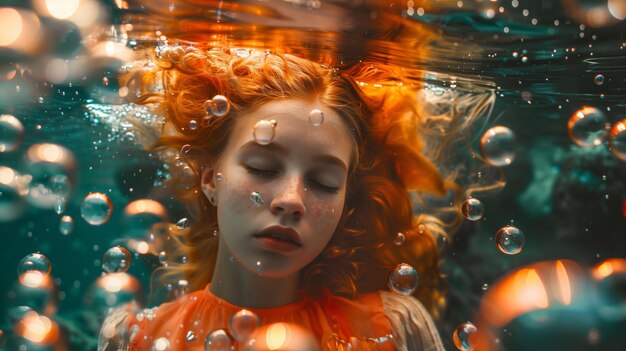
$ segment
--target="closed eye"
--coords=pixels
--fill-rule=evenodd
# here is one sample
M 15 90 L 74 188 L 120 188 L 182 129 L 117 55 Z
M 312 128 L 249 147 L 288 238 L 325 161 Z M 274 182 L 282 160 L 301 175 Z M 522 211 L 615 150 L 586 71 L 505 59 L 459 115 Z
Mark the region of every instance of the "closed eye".
M 247 173 L 251 174 L 258 177 L 265 178 L 270 178 L 278 175 L 279 171 L 273 170 L 266 170 L 253 167 L 244 164 L 244 167 Z M 339 193 L 340 187 L 335 187 L 327 186 L 319 182 L 313 180 L 309 180 L 310 184 L 314 187 L 328 193 L 332 193 L 336 194 Z

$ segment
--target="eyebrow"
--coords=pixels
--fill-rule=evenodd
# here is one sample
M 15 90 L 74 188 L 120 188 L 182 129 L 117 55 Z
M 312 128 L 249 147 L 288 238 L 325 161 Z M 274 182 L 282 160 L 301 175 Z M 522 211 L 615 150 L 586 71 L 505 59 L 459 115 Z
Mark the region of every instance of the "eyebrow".
M 278 154 L 282 156 L 288 156 L 290 152 L 289 148 L 281 144 L 276 142 L 272 142 L 266 145 L 262 145 L 253 140 L 248 142 L 241 146 L 239 150 L 242 151 L 253 150 L 257 149 L 263 151 L 269 151 Z M 335 156 L 327 154 L 321 154 L 314 157 L 314 161 L 329 165 L 333 165 L 338 166 L 346 171 L 348 170 L 347 166 L 342 160 Z

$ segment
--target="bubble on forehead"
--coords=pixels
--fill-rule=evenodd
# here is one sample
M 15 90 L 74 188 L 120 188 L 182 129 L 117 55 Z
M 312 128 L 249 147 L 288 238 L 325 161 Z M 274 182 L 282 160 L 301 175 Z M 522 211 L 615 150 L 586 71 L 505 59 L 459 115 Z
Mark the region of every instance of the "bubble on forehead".
M 322 111 L 318 109 L 314 109 L 310 111 L 309 116 L 309 120 L 312 125 L 317 127 L 321 125 L 324 121 L 324 115 Z
M 259 120 L 255 125 L 253 129 L 253 138 L 258 144 L 262 145 L 266 145 L 270 144 L 273 140 L 275 135 L 275 129 L 278 123 L 274 120 Z

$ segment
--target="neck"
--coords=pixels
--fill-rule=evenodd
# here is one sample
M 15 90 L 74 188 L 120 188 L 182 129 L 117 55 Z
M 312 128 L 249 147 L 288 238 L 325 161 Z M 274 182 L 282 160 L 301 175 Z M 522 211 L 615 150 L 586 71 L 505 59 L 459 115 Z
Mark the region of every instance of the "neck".
M 256 272 L 251 271 L 245 267 L 235 258 L 234 259 L 227 247 L 220 239 L 216 264 L 213 276 L 211 280 L 210 290 L 214 295 L 227 301 L 232 304 L 243 307 L 254 308 L 266 308 L 286 305 L 298 301 L 298 285 L 299 275 L 296 273 L 290 276 L 277 278 L 263 276 Z

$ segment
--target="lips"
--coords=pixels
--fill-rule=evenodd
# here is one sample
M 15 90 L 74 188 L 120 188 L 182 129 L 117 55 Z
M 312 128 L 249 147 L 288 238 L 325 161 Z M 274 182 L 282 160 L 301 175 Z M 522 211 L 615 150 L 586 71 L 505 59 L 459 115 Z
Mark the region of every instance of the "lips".
M 293 229 L 288 227 L 278 226 L 271 226 L 254 235 L 254 237 L 258 238 L 262 238 L 266 237 L 286 242 L 294 245 L 300 247 L 302 246 L 302 241 L 300 236 L 297 231 Z

